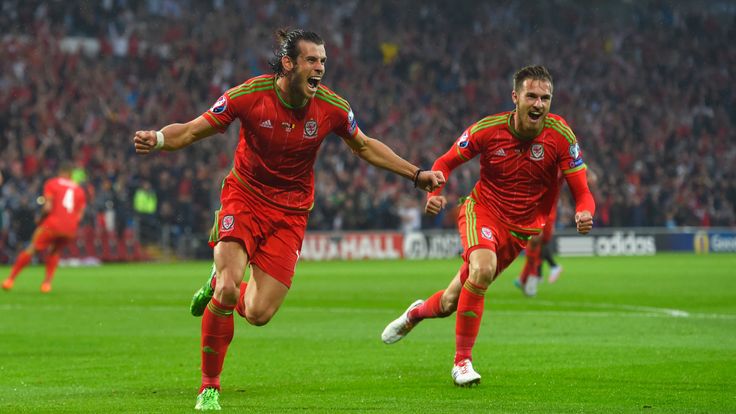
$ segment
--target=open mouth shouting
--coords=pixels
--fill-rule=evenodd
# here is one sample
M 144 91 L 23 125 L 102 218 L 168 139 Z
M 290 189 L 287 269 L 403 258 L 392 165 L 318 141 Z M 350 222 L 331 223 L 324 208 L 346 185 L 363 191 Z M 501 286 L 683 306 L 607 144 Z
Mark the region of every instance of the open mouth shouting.
M 531 122 L 536 124 L 542 117 L 544 113 L 543 111 L 542 111 L 533 110 L 528 113 L 528 116 Z
M 318 88 L 321 81 L 321 77 L 317 76 L 312 76 L 307 79 L 307 83 L 309 90 L 315 92 Z

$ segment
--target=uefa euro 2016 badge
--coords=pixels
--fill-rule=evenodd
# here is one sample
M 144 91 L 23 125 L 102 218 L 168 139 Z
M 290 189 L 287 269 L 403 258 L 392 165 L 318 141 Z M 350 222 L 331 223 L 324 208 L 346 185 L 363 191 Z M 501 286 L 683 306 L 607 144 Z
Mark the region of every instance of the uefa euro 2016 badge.
M 461 136 L 458 140 L 457 144 L 459 148 L 464 148 L 468 146 L 469 142 L 469 135 L 467 129 Z
M 234 223 L 234 216 L 232 215 L 227 215 L 222 218 L 221 232 L 222 231 L 229 231 L 233 229 Z
M 210 109 L 211 112 L 217 114 L 223 113 L 227 106 L 227 101 L 224 95 L 220 97 Z
M 482 237 L 488 240 L 492 240 L 493 238 L 492 232 L 490 228 L 486 227 L 482 227 L 481 231 Z
M 530 158 L 533 160 L 538 161 L 543 159 L 544 157 L 544 148 L 542 144 L 540 143 L 536 143 L 531 146 L 530 151 Z
M 578 159 L 580 156 L 580 149 L 578 144 L 577 142 L 575 143 L 570 145 L 569 152 L 571 156 L 574 160 Z
M 355 119 L 354 114 L 352 110 L 350 110 L 348 114 L 349 132 L 351 135 L 355 134 L 356 128 L 357 130 L 357 123 Z
M 311 119 L 305 123 L 304 128 L 304 138 L 314 138 L 317 136 L 318 126 L 317 122 L 315 120 Z

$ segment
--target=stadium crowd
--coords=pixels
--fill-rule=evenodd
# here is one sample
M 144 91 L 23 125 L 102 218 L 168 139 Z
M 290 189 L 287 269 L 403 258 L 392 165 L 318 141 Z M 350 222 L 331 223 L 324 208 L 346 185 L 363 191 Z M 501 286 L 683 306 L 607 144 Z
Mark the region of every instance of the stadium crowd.
M 736 96 L 733 85 L 736 49 L 729 44 L 736 36 L 736 9 L 716 2 L 707 7 L 695 7 L 685 2 L 602 2 L 584 7 L 562 0 L 539 3 L 533 9 L 520 1 L 486 2 L 464 1 L 277 1 L 117 0 L 56 2 L 8 0 L 1 5 L 0 114 L 0 262 L 8 262 L 30 238 L 43 180 L 54 175 L 61 159 L 74 160 L 76 178 L 84 182 L 90 204 L 85 221 L 120 233 L 135 226 L 146 241 L 175 240 L 184 236 L 205 240 L 219 201 L 219 183 L 229 169 L 238 134 L 237 128 L 180 152 L 155 155 L 145 162 L 134 154 L 130 140 L 136 126 L 156 127 L 203 113 L 226 89 L 267 71 L 276 27 L 305 27 L 319 32 L 326 42 L 328 57 L 326 83 L 351 103 L 360 127 L 407 159 L 426 168 L 451 145 L 464 127 L 484 116 L 513 108 L 510 97 L 512 71 L 527 64 L 545 64 L 556 79 L 552 111 L 565 117 L 580 140 L 587 164 L 598 174 L 596 226 L 736 226 Z M 435 219 L 419 218 L 424 198 L 410 183 L 361 163 L 336 136 L 325 141 L 316 168 L 316 201 L 309 229 L 400 229 L 454 227 L 453 210 Z M 445 192 L 453 199 L 469 192 L 478 172 L 465 167 L 451 177 Z M 560 226 L 569 226 L 570 202 L 563 199 Z

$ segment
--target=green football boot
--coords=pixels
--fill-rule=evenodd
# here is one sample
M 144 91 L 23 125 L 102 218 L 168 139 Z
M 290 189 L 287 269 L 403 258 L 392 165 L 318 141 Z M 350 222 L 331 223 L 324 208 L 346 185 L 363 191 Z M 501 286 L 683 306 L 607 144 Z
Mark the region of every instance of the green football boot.
M 214 262 L 211 270 L 211 274 L 204 285 L 194 294 L 190 304 L 190 313 L 196 317 L 202 316 L 206 307 L 213 296 L 214 292 L 214 288 L 212 287 L 213 281 L 216 275 L 216 270 Z
M 214 388 L 205 388 L 197 397 L 196 404 L 194 408 L 197 410 L 221 410 L 221 407 L 219 403 L 219 391 Z

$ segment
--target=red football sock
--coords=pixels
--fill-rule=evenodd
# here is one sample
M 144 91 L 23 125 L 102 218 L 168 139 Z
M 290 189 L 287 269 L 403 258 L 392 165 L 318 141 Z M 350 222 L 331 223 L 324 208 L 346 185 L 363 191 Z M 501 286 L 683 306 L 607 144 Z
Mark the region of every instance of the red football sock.
M 484 297 L 486 289 L 478 286 L 467 280 L 462 287 L 458 301 L 458 305 L 456 317 L 456 345 L 455 364 L 465 359 L 472 359 L 472 350 L 479 331 L 484 307 Z
M 527 279 L 531 275 L 537 276 L 538 270 L 541 263 L 541 248 L 532 248 L 531 246 L 527 246 L 525 253 L 526 257 L 526 262 L 519 279 L 522 284 L 525 284 Z
M 408 314 L 409 320 L 414 324 L 419 323 L 422 319 L 431 318 L 444 317 L 448 315 L 440 315 L 441 307 L 441 298 L 445 290 L 440 290 L 431 296 L 421 305 L 411 310 Z
M 245 310 L 244 298 L 247 286 L 247 282 L 241 282 L 240 289 L 240 293 L 235 309 L 240 316 L 244 318 L 246 317 Z
M 15 263 L 12 268 L 9 277 L 11 281 L 16 279 L 16 278 L 23 268 L 29 264 L 33 257 L 25 251 L 22 251 L 18 256 Z
M 234 329 L 233 318 L 232 313 L 235 306 L 229 306 L 221 304 L 214 298 L 212 298 L 203 315 L 201 333 L 202 331 L 201 343 L 202 347 L 201 351 L 202 359 L 202 384 L 200 388 L 200 392 L 206 388 L 213 388 L 220 389 L 220 374 L 222 370 L 224 359 L 229 345 L 233 337 Z
M 45 278 L 43 282 L 46 283 L 51 283 L 54 277 L 55 271 L 58 265 L 60 258 L 60 253 L 55 253 L 48 256 L 46 260 L 46 274 Z

